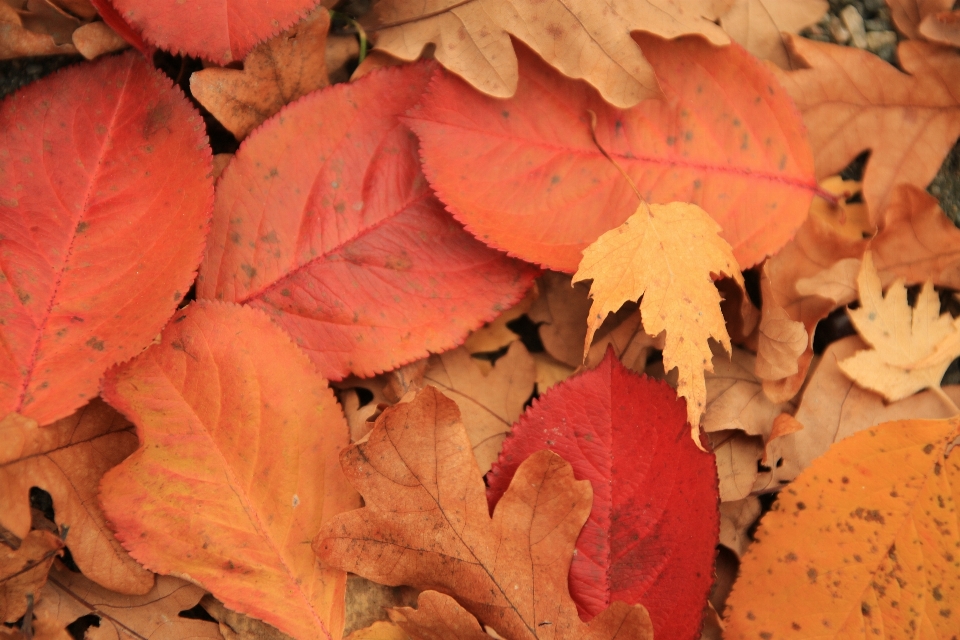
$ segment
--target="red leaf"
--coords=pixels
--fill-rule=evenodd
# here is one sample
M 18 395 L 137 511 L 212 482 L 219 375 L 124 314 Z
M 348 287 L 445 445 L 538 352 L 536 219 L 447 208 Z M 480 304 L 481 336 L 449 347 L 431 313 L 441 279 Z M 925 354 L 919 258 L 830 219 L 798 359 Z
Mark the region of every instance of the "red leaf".
M 207 59 L 221 65 L 243 59 L 255 45 L 276 35 L 304 17 L 318 4 L 317 0 L 208 0 L 198 1 L 172 0 L 110 0 L 122 18 L 140 31 L 145 40 L 169 51 Z
M 111 3 L 110 0 L 90 0 L 90 2 L 96 9 L 104 23 L 110 27 L 128 43 L 146 56 L 151 60 L 155 48 L 149 45 L 144 41 L 139 32 L 123 19 Z
M 396 118 L 418 101 L 434 67 L 428 63 L 381 70 L 353 83 L 337 85 L 312 94 L 285 108 L 248 137 L 219 180 L 211 236 L 198 283 L 198 297 L 231 300 L 264 309 L 297 340 L 327 379 L 340 379 L 351 372 L 366 377 L 458 345 L 467 334 L 518 300 L 531 283 L 535 270 L 475 241 L 441 208 L 420 172 L 415 136 Z
M 576 270 L 583 248 L 636 212 L 637 198 L 624 178 L 591 140 L 588 109 L 597 113 L 597 140 L 634 180 L 644 198 L 653 204 L 676 201 L 697 203 L 719 223 L 742 268 L 752 266 L 784 245 L 803 221 L 816 187 L 811 153 L 799 113 L 771 73 L 737 44 L 718 49 L 695 37 L 668 41 L 646 34 L 634 34 L 655 69 L 666 98 L 645 101 L 625 111 L 609 106 L 588 84 L 561 75 L 518 44 L 520 78 L 516 95 L 507 101 L 480 94 L 450 72 L 437 73 L 419 109 L 410 114 L 409 123 L 420 138 L 425 173 L 442 201 L 480 240 L 526 260 L 569 273 Z
M 684 403 L 667 384 L 627 371 L 609 349 L 601 365 L 557 385 L 538 399 L 514 427 L 488 477 L 488 499 L 491 511 L 508 486 L 521 462 L 538 450 L 550 449 L 571 463 L 576 478 L 591 480 L 594 492 L 593 509 L 577 541 L 577 551 L 570 570 L 570 590 L 584 619 L 590 619 L 616 600 L 643 604 L 650 612 L 656 638 L 691 639 L 698 637 L 702 613 L 713 579 L 713 565 L 719 533 L 718 480 L 713 455 L 700 451 L 689 436 Z
M 107 367 L 136 355 L 156 336 L 192 283 L 201 255 L 213 198 L 210 153 L 199 114 L 167 78 L 147 65 L 140 54 L 129 53 L 65 70 L 23 89 L 0 104 L 0 305 L 4 317 L 0 335 L 0 416 L 14 410 L 45 424 L 68 415 L 96 394 L 98 381 Z

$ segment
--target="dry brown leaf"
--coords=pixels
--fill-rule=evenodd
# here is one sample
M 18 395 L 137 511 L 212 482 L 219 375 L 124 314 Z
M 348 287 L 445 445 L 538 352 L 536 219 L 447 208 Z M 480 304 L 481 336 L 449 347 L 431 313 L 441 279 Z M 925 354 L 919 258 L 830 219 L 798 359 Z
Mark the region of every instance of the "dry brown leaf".
M 379 584 L 353 574 L 348 574 L 346 596 L 345 600 L 346 608 L 346 616 L 344 628 L 344 634 L 352 633 L 363 628 L 375 626 L 378 621 L 383 622 L 388 620 L 388 610 L 393 607 L 415 606 L 419 594 L 419 590 L 406 586 L 393 587 Z
M 926 388 L 938 392 L 945 370 L 960 353 L 960 319 L 954 320 L 949 313 L 940 314 L 940 299 L 930 282 L 925 283 L 912 309 L 908 304 L 906 288 L 900 280 L 894 282 L 884 297 L 880 279 L 873 266 L 872 257 L 868 251 L 864 256 L 858 280 L 860 307 L 847 311 L 860 336 L 873 348 L 862 351 L 840 362 L 840 369 L 861 386 L 880 393 L 889 401 L 898 401 Z
M 753 495 L 741 500 L 721 503 L 720 508 L 720 542 L 740 557 L 744 554 L 751 541 L 747 533 L 749 529 L 759 517 L 761 512 L 761 505 L 759 499 Z
M 569 274 L 550 271 L 546 271 L 536 283 L 541 294 L 532 305 L 527 315 L 534 322 L 538 324 L 539 336 L 547 353 L 555 359 L 577 369 L 581 365 L 583 358 L 582 346 L 585 339 L 587 328 L 587 318 L 590 310 L 589 287 L 584 283 L 573 284 Z
M 886 0 L 893 21 L 898 31 L 908 38 L 913 39 L 923 38 L 918 29 L 925 18 L 930 15 L 947 11 L 953 8 L 954 0 Z
M 927 15 L 920 24 L 919 32 L 926 40 L 954 47 L 960 47 L 960 11 L 956 10 Z
M 99 620 L 86 636 L 90 640 L 124 640 L 131 637 L 155 640 L 209 639 L 222 639 L 217 624 L 207 621 L 180 617 L 179 612 L 190 609 L 197 605 L 204 593 L 203 588 L 171 576 L 158 576 L 153 588 L 147 594 L 134 596 L 118 594 L 104 589 L 79 574 L 55 566 L 35 611 L 38 617 L 56 621 L 61 629 L 84 616 L 95 615 Z
M 536 381 L 538 394 L 542 394 L 553 386 L 573 375 L 576 369 L 556 360 L 546 353 L 533 353 L 532 356 L 536 364 Z
M 0 638 L 7 640 L 76 640 L 61 624 L 47 616 L 38 616 L 34 615 L 30 623 L 31 633 L 29 637 L 22 630 L 22 628 L 10 628 L 0 625 Z M 95 640 L 91 634 L 88 640 Z
M 226 68 L 206 68 L 190 76 L 190 88 L 194 97 L 240 140 L 285 105 L 312 91 L 329 85 L 325 56 L 326 43 L 330 20 L 329 11 L 321 7 L 306 18 L 289 29 L 254 48 L 244 60 L 243 71 Z
M 72 33 L 72 40 L 78 52 L 90 61 L 104 54 L 123 50 L 130 46 L 123 38 L 104 22 L 97 21 L 80 26 Z
M 519 318 L 528 312 L 538 296 L 538 290 L 536 285 L 531 288 L 520 302 L 503 312 L 495 319 L 470 334 L 462 346 L 471 354 L 495 352 L 507 346 L 518 339 L 518 335 L 508 328 L 507 324 Z
M 517 60 L 511 41 L 511 35 L 529 46 L 547 62 L 571 78 L 582 78 L 595 87 L 607 101 L 621 108 L 633 106 L 642 100 L 660 95 L 659 87 L 652 68 L 630 36 L 631 31 L 642 30 L 667 38 L 699 33 L 716 45 L 726 44 L 729 38 L 705 16 L 710 12 L 709 2 L 633 0 L 431 0 L 413 3 L 402 0 L 381 0 L 364 20 L 367 28 L 376 31 L 377 48 L 404 60 L 416 60 L 428 44 L 436 44 L 435 57 L 440 63 L 484 93 L 499 97 L 511 97 L 516 90 L 518 77 Z
M 23 18 L 15 9 L 5 2 L 0 2 L 0 60 L 31 56 L 39 56 L 69 54 L 75 54 L 78 50 L 68 41 L 58 44 L 52 36 L 44 32 L 35 32 L 27 27 Z
M 132 424 L 98 398 L 72 415 L 47 426 L 38 427 L 35 421 L 11 413 L 0 422 L 0 487 L 0 524 L 22 538 L 31 527 L 29 489 L 37 486 L 51 494 L 57 524 L 69 530 L 67 544 L 78 567 L 90 578 L 114 591 L 130 593 L 147 593 L 153 584 L 153 574 L 145 570 L 124 551 L 108 527 L 97 502 L 98 486 L 103 474 L 135 450 L 138 442 Z
M 644 332 L 639 310 L 631 313 L 610 331 L 601 336 L 596 337 L 589 349 L 583 367 L 587 369 L 595 368 L 602 361 L 608 348 L 612 348 L 617 358 L 628 368 L 638 373 L 644 373 L 648 359 L 654 350 L 663 350 L 665 334 L 661 334 L 655 337 L 651 337 Z
M 349 36 L 328 34 L 325 49 L 325 62 L 329 83 L 345 82 L 350 80 L 349 63 L 359 57 L 360 48 L 357 36 Z
M 609 314 L 616 311 L 626 302 L 639 300 L 644 330 L 652 337 L 666 331 L 663 353 L 664 370 L 678 369 L 678 394 L 686 398 L 688 419 L 694 441 L 699 445 L 700 420 L 706 405 L 705 371 L 713 371 L 709 338 L 715 339 L 729 352 L 731 347 L 720 305 L 720 296 L 711 276 L 727 275 L 743 286 L 742 276 L 731 248 L 718 234 L 720 228 L 705 211 L 693 204 L 675 202 L 663 205 L 641 203 L 636 212 L 620 226 L 602 235 L 585 250 L 574 281 L 593 279 L 590 291 L 592 301 L 584 350 L 586 357 L 595 331 Z
M 71 42 L 71 36 L 75 29 L 80 26 L 81 20 L 67 12 L 48 0 L 26 0 L 21 11 L 19 12 L 25 28 L 35 33 L 41 33 L 49 35 L 59 45 Z
M 221 602 L 208 593 L 200 601 L 200 606 L 213 618 L 219 623 L 219 631 L 225 640 L 294 640 L 293 638 L 272 626 L 257 619 L 227 609 Z
M 794 418 L 805 427 L 800 431 L 779 438 L 783 466 L 773 469 L 771 481 L 764 488 L 777 489 L 780 483 L 791 481 L 815 459 L 825 453 L 831 444 L 860 431 L 884 422 L 903 419 L 938 419 L 952 416 L 952 410 L 932 391 L 921 392 L 898 402 L 886 403 L 880 395 L 858 386 L 842 373 L 838 363 L 867 346 L 858 336 L 849 336 L 831 344 L 813 370 Z M 960 385 L 945 386 L 943 390 L 955 403 L 960 403 Z
M 492 370 L 485 375 L 465 349 L 460 348 L 430 357 L 429 367 L 423 377 L 424 383 L 439 389 L 457 404 L 475 456 L 482 472 L 486 473 L 497 458 L 502 441 L 523 410 L 525 404 L 532 394 L 537 376 L 536 364 L 521 342 L 515 341 L 510 346 L 506 354 L 497 360 Z
M 492 637 L 483 631 L 476 618 L 469 613 L 451 597 L 435 591 L 426 591 L 419 597 L 416 609 L 407 607 L 390 610 L 390 617 L 393 623 L 417 640 L 488 640 Z
M 353 446 L 341 456 L 345 474 L 365 498 L 365 508 L 344 514 L 324 526 L 313 545 L 323 562 L 388 585 L 407 584 L 452 595 L 484 624 L 513 640 L 538 637 L 543 626 L 551 638 L 613 638 L 651 638 L 649 618 L 642 607 L 615 603 L 586 625 L 579 618 L 566 583 L 575 540 L 589 512 L 593 495 L 588 481 L 575 481 L 570 466 L 554 453 L 542 450 L 525 460 L 490 518 L 483 482 L 455 403 L 428 386 L 411 401 L 384 410 L 366 443 Z
M 870 150 L 871 154 L 864 173 L 863 194 L 872 221 L 882 220 L 891 199 L 893 189 L 900 183 L 925 188 L 936 174 L 960 134 L 960 59 L 952 49 L 920 41 L 904 41 L 898 47 L 899 61 L 906 74 L 867 51 L 788 36 L 788 43 L 799 64 L 810 68 L 787 72 L 774 68 L 775 73 L 802 112 L 809 132 L 818 176 L 829 176 L 840 171 L 863 151 Z
M 771 61 L 783 68 L 790 68 L 789 57 L 780 32 L 796 33 L 820 20 L 828 8 L 827 0 L 732 0 L 720 0 L 716 3 L 720 25 L 731 38 L 759 58 Z
M 375 49 L 368 52 L 367 56 L 359 64 L 350 77 L 350 81 L 354 81 L 364 76 L 377 69 L 402 65 L 407 62 L 395 57 L 379 49 Z
M 350 635 L 346 636 L 345 640 L 411 640 L 405 631 L 393 623 L 384 621 L 378 621 L 367 627 L 354 631 Z
M 49 532 L 36 530 L 28 532 L 20 541 L 17 549 L 13 549 L 5 544 L 0 544 L 0 623 L 14 622 L 27 612 L 31 602 L 37 602 L 40 591 L 47 580 L 48 574 L 55 559 L 59 556 L 64 545 L 60 537 Z

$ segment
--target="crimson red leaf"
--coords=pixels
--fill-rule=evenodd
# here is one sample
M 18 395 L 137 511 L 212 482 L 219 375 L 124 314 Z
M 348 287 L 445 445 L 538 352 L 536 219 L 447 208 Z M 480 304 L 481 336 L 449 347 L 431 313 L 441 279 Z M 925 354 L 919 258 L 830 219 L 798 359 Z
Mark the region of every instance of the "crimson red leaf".
M 637 197 L 615 166 L 601 154 L 591 137 L 589 110 L 597 113 L 597 140 L 633 179 L 645 199 L 651 203 L 688 202 L 698 204 L 719 223 L 742 268 L 752 266 L 784 245 L 804 220 L 815 188 L 812 156 L 799 113 L 771 73 L 737 44 L 718 49 L 695 37 L 667 41 L 648 34 L 634 34 L 655 70 L 665 96 L 623 111 L 610 106 L 585 82 L 564 77 L 518 43 L 520 78 L 516 95 L 507 101 L 480 94 L 450 72 L 437 73 L 419 109 L 411 113 L 408 122 L 420 138 L 425 172 L 434 189 L 456 218 L 484 242 L 522 258 L 560 271 L 575 272 L 583 248 L 620 224 L 636 211 Z
M 550 449 L 571 463 L 576 478 L 591 480 L 594 492 L 593 509 L 577 541 L 577 551 L 570 569 L 570 589 L 582 617 L 591 618 L 616 600 L 642 604 L 649 610 L 656 638 L 691 639 L 698 637 L 701 615 L 712 583 L 715 548 L 719 537 L 718 480 L 713 455 L 700 451 L 689 436 L 684 403 L 667 384 L 626 370 L 610 349 L 599 366 L 561 383 L 539 398 L 514 427 L 488 477 L 488 499 L 491 511 L 503 494 L 521 462 L 538 450 Z
M 222 65 L 233 61 L 242 60 L 255 45 L 283 31 L 305 16 L 318 4 L 317 0 L 110 0 L 123 19 L 142 32 L 143 39 L 168 51 L 207 59 Z
M 128 43 L 149 58 L 152 58 L 155 48 L 147 44 L 136 30 L 123 19 L 111 3 L 110 0 L 90 0 L 90 2 L 96 9 L 104 23 L 108 25 Z
M 0 416 L 14 410 L 45 424 L 68 415 L 95 395 L 101 374 L 111 365 L 133 357 L 156 336 L 190 286 L 199 263 L 213 199 L 211 156 L 199 114 L 165 76 L 151 68 L 138 53 L 129 53 L 68 69 L 23 89 L 0 105 L 0 262 L 0 345 Z
M 473 330 L 519 299 L 532 282 L 535 270 L 477 242 L 441 208 L 420 172 L 415 136 L 396 118 L 418 101 L 434 66 L 424 63 L 381 70 L 350 84 L 341 84 L 316 92 L 285 108 L 246 139 L 218 183 L 213 225 L 207 252 L 198 281 L 198 297 L 231 300 L 263 309 L 292 335 L 328 379 L 341 379 L 350 372 L 366 377 L 456 346 Z

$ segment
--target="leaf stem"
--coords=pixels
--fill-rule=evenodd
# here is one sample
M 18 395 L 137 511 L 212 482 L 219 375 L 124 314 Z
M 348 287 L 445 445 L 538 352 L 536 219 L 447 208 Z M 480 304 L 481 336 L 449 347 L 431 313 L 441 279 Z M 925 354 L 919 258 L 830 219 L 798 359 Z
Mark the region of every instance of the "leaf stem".
M 614 165 L 627 181 L 641 203 L 647 203 L 633 181 L 620 164 L 616 162 L 602 146 L 597 139 L 596 132 L 597 117 L 595 111 L 587 109 L 590 116 L 590 130 L 592 139 L 595 145 L 602 154 L 606 158 Z

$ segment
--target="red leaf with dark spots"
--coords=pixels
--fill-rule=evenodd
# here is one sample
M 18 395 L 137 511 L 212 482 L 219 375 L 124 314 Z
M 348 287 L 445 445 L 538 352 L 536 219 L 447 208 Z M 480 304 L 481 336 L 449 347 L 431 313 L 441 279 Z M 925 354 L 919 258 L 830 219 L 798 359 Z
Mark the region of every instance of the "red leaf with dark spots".
M 616 600 L 642 604 L 648 609 L 657 639 L 692 640 L 700 634 L 701 614 L 713 581 L 713 565 L 719 533 L 718 480 L 713 455 L 699 450 L 689 436 L 684 403 L 667 384 L 628 371 L 609 350 L 599 366 L 557 385 L 540 397 L 515 425 L 489 475 L 487 496 L 492 511 L 522 462 L 535 452 L 549 448 L 571 464 L 576 478 L 590 480 L 595 494 L 591 513 L 577 541 L 577 551 L 569 573 L 570 589 L 582 617 L 589 620 Z
M 13 410 L 46 424 L 70 414 L 96 394 L 100 377 L 108 367 L 138 354 L 158 333 L 191 286 L 201 255 L 213 198 L 211 155 L 200 116 L 167 77 L 151 68 L 139 54 L 129 53 L 64 70 L 21 90 L 0 104 L 0 385 L 0 416 Z
M 340 380 L 349 373 L 369 376 L 458 345 L 469 333 L 518 300 L 530 285 L 536 270 L 477 242 L 442 209 L 420 171 L 416 138 L 397 118 L 417 102 L 435 66 L 423 63 L 378 71 L 353 83 L 336 85 L 309 95 L 284 109 L 248 137 L 218 182 L 213 227 L 198 284 L 198 297 L 230 300 L 261 308 L 290 333 L 328 379 Z

